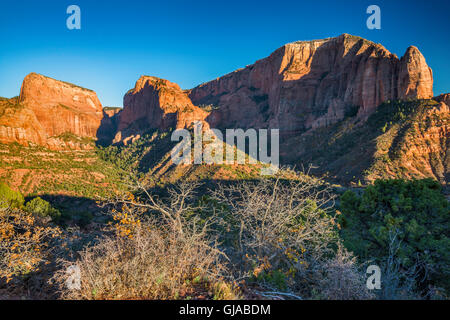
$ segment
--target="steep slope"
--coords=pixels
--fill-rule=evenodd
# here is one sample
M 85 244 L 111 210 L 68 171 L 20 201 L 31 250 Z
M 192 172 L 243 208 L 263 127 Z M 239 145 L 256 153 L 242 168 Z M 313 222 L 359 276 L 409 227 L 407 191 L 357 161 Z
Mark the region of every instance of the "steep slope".
M 318 175 L 326 174 L 340 182 L 371 182 L 378 178 L 420 178 L 431 177 L 445 184 L 449 182 L 450 164 L 450 118 L 449 105 L 434 99 L 402 101 L 382 103 L 364 124 L 355 117 L 349 117 L 331 126 L 309 131 L 299 136 L 287 139 L 283 147 L 283 161 L 290 164 L 305 165 L 313 164 L 315 166 L 312 172 Z
M 102 118 L 102 106 L 95 92 L 64 82 L 52 79 L 35 73 L 31 73 L 25 77 L 21 89 L 20 96 L 14 99 L 4 100 L 0 105 L 0 141 L 4 143 L 17 142 L 24 145 L 34 144 L 48 147 L 52 149 L 58 149 L 73 148 L 78 149 L 86 147 L 89 141 L 95 138 Z
M 294 42 L 281 47 L 268 57 L 244 68 L 192 89 L 189 95 L 195 105 L 212 105 L 217 106 L 206 120 L 213 126 L 221 127 L 260 128 L 264 127 L 277 128 L 286 133 L 299 132 L 332 124 L 343 119 L 347 113 L 357 113 L 360 118 L 368 117 L 383 101 L 410 98 L 431 98 L 433 94 L 432 87 L 433 83 L 431 70 L 427 65 L 424 58 L 417 48 L 411 46 L 400 60 L 382 46 L 358 37 L 344 34 L 338 37 L 320 40 Z

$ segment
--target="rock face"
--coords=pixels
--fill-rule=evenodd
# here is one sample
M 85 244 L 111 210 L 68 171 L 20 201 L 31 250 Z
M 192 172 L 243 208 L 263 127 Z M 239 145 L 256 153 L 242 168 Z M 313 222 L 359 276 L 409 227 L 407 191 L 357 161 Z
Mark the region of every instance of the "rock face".
M 195 105 L 213 105 L 217 107 L 207 119 L 211 126 L 224 127 L 257 128 L 261 127 L 278 128 L 283 132 L 301 132 L 311 128 L 323 127 L 343 119 L 346 115 L 357 112 L 360 118 L 368 117 L 382 101 L 410 98 L 429 98 L 433 97 L 432 84 L 432 73 L 421 53 L 414 47 L 409 48 L 404 57 L 400 60 L 382 46 L 358 37 L 344 34 L 338 37 L 321 40 L 294 42 L 281 47 L 268 57 L 244 68 L 192 89 L 188 95 Z
M 33 110 L 38 120 L 44 128 L 48 136 L 57 136 L 64 133 L 69 132 L 82 137 L 95 137 L 102 118 L 102 106 L 95 92 L 90 90 L 79 87 L 72 84 L 59 81 L 33 73 L 25 77 L 23 82 L 19 99 L 19 103 Z
M 405 55 L 401 58 L 398 76 L 398 99 L 419 98 L 425 99 L 433 97 L 433 81 L 432 70 L 427 65 L 424 57 L 416 47 L 412 46 L 407 49 Z
M 434 98 L 436 101 L 445 103 L 448 106 L 450 106 L 450 93 L 446 93 L 448 94 L 443 94 L 439 96 Z
M 149 129 L 154 129 L 165 130 L 171 128 L 188 128 L 195 120 L 203 121 L 209 113 L 193 105 L 187 94 L 178 85 L 167 80 L 154 77 L 142 76 L 136 83 L 135 87 L 127 92 L 124 98 L 124 106 L 123 110 L 120 114 L 117 133 L 114 142 L 126 142 L 130 137 L 132 138 Z
M 23 145 L 28 145 L 28 142 L 34 142 L 40 145 L 45 145 L 45 136 L 43 130 L 34 113 L 32 110 L 18 106 L 18 98 L 13 98 L 11 99 L 4 99 L 0 100 L 0 143 L 6 143 L 17 142 Z
M 95 92 L 64 82 L 55 80 L 35 73 L 31 73 L 25 77 L 21 89 L 20 96 L 16 99 L 11 99 L 3 104 L 2 115 L 0 112 L 0 141 L 5 143 L 16 142 L 26 145 L 33 143 L 54 149 L 77 148 L 82 148 L 81 138 L 95 138 L 103 116 L 101 104 Z M 81 139 L 72 139 L 76 137 Z

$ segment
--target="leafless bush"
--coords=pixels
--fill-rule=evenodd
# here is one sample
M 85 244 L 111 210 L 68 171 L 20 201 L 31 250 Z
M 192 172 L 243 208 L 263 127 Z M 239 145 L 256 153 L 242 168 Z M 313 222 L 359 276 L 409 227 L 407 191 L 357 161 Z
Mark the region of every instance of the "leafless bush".
M 262 277 L 264 284 L 273 290 L 273 272 L 277 273 L 275 282 L 284 282 L 283 278 L 288 282 L 287 287 L 303 296 L 305 289 L 311 289 L 311 284 L 320 281 L 323 264 L 334 255 L 334 250 L 338 239 L 335 220 L 330 213 L 334 198 L 328 187 L 317 180 L 299 174 L 296 179 L 285 181 L 279 178 L 273 179 L 262 179 L 256 182 L 242 182 L 238 184 L 229 186 L 222 186 L 213 191 L 213 198 L 227 207 L 222 214 L 226 222 L 224 227 L 225 233 L 230 243 L 234 243 L 234 250 L 227 251 L 235 263 L 234 268 L 237 272 L 237 277 L 257 277 L 265 274 L 269 277 Z M 284 283 L 277 283 L 282 287 Z
M 80 259 L 75 263 L 80 267 L 81 275 L 81 290 L 65 290 L 65 296 L 69 298 L 94 299 L 175 299 L 188 292 L 190 282 L 201 282 L 215 283 L 220 281 L 220 271 L 217 253 L 203 240 L 197 239 L 177 238 L 146 224 L 137 228 L 131 237 L 123 237 L 119 235 L 103 238 L 98 245 L 84 249 L 80 254 Z M 64 273 L 60 274 L 65 277 Z
M 419 268 L 420 260 L 417 259 L 416 263 L 408 268 L 403 267 L 398 257 L 398 252 L 402 243 L 398 238 L 399 231 L 395 229 L 389 233 L 389 252 L 387 258 L 382 264 L 382 283 L 381 290 L 377 293 L 379 299 L 386 300 L 404 300 L 419 299 L 421 298 L 416 289 L 421 279 L 419 272 L 420 269 L 425 270 L 424 268 Z
M 365 275 L 358 267 L 355 257 L 340 244 L 339 244 L 337 252 L 334 257 L 323 264 L 323 278 L 319 283 L 319 287 L 318 289 L 320 298 L 331 300 L 365 300 L 375 298 L 375 294 L 370 293 L 366 286 Z
M 115 201 L 114 205 L 121 204 L 120 211 L 113 210 L 115 223 L 113 224 L 114 232 L 110 235 L 103 237 L 98 244 L 84 249 L 75 263 L 79 266 L 81 273 L 81 290 L 69 290 L 63 283 L 68 279 L 65 270 L 72 262 L 63 262 L 64 268 L 57 274 L 56 279 L 61 286 L 63 296 L 67 298 L 80 299 L 176 299 L 190 294 L 198 286 L 219 298 L 233 298 L 233 293 L 229 286 L 221 281 L 223 269 L 221 262 L 223 255 L 217 248 L 215 240 L 208 234 L 209 220 L 202 220 L 192 212 L 200 209 L 193 204 L 195 184 L 183 183 L 169 190 L 169 197 L 161 200 L 148 192 L 146 188 L 138 185 L 143 197 L 136 199 L 131 195 Z

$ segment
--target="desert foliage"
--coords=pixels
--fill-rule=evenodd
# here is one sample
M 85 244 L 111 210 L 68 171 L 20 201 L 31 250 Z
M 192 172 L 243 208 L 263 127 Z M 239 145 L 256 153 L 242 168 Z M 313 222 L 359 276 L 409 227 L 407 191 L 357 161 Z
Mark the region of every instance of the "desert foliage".
M 334 299 L 359 299 L 372 297 L 365 287 L 362 274 L 354 259 L 340 243 L 337 225 L 332 211 L 334 198 L 328 187 L 318 180 L 299 175 L 295 181 L 288 181 L 278 178 L 224 185 L 219 185 L 209 191 L 196 182 L 186 181 L 170 187 L 162 193 L 151 191 L 139 182 L 135 183 L 136 191 L 110 201 L 112 220 L 103 237 L 99 238 L 96 244 L 80 251 L 77 259 L 63 262 L 63 267 L 56 277 L 62 296 L 70 298 L 93 299 L 163 299 L 194 298 L 229 299 L 250 296 L 283 299 L 313 299 L 330 297 Z M 81 270 L 81 290 L 69 290 L 65 284 L 68 276 L 64 271 L 67 267 L 76 264 Z M 340 278 L 333 286 L 327 279 L 339 274 Z
M 8 199 L 19 199 L 20 206 L 13 208 L 10 202 L 1 209 L 0 225 L 1 247 L 0 277 L 5 288 L 14 288 L 20 281 L 47 272 L 46 285 L 53 293 L 53 297 L 68 299 L 238 299 L 242 298 L 287 299 L 435 299 L 447 297 L 447 261 L 448 205 L 438 184 L 429 180 L 407 182 L 401 181 L 380 181 L 358 192 L 347 191 L 339 199 L 333 187 L 321 180 L 282 169 L 276 177 L 234 182 L 226 181 L 211 186 L 187 180 L 162 188 L 156 187 L 154 182 L 140 178 L 130 179 L 129 192 L 119 192 L 103 204 L 107 222 L 83 229 L 60 226 L 53 207 L 39 197 L 24 202 L 23 197 L 5 188 Z M 380 266 L 382 286 L 379 290 L 367 290 L 365 269 L 371 264 Z M 68 286 L 71 274 L 66 271 L 75 266 L 80 270 L 80 286 L 76 288 Z

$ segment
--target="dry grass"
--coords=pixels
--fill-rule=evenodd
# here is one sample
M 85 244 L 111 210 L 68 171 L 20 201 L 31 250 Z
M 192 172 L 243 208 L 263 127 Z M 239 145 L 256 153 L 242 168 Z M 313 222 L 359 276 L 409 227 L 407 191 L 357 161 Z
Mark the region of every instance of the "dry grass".
M 206 290 L 209 295 L 213 293 L 213 285 L 220 282 L 220 269 L 217 262 L 218 256 L 204 241 L 182 238 L 178 238 L 174 235 L 169 235 L 149 225 L 137 227 L 132 237 L 117 235 L 103 238 L 97 245 L 84 249 L 80 254 L 80 259 L 75 263 L 80 267 L 81 275 L 81 290 L 69 290 L 63 286 L 63 297 L 73 299 L 176 299 L 184 297 L 191 291 Z M 63 271 L 60 275 L 65 280 L 66 275 Z
M 81 272 L 81 290 L 69 290 L 65 284 L 68 277 L 65 271 L 73 262 L 63 261 L 64 268 L 54 277 L 60 285 L 62 297 L 72 299 L 177 299 L 186 298 L 235 299 L 236 295 L 231 284 L 224 282 L 222 276 L 226 270 L 222 263 L 224 255 L 217 247 L 215 240 L 208 232 L 209 223 L 201 222 L 196 217 L 189 217 L 191 211 L 197 209 L 191 205 L 191 199 L 195 184 L 183 184 L 177 189 L 172 189 L 170 199 L 166 202 L 157 199 L 145 191 L 144 199 L 137 200 L 131 195 L 113 202 L 117 207 L 120 203 L 120 211 L 113 211 L 114 218 L 113 231 L 99 240 L 98 244 L 86 248 L 79 253 L 80 258 L 75 262 Z M 153 212 L 150 216 L 145 214 L 149 210 Z

